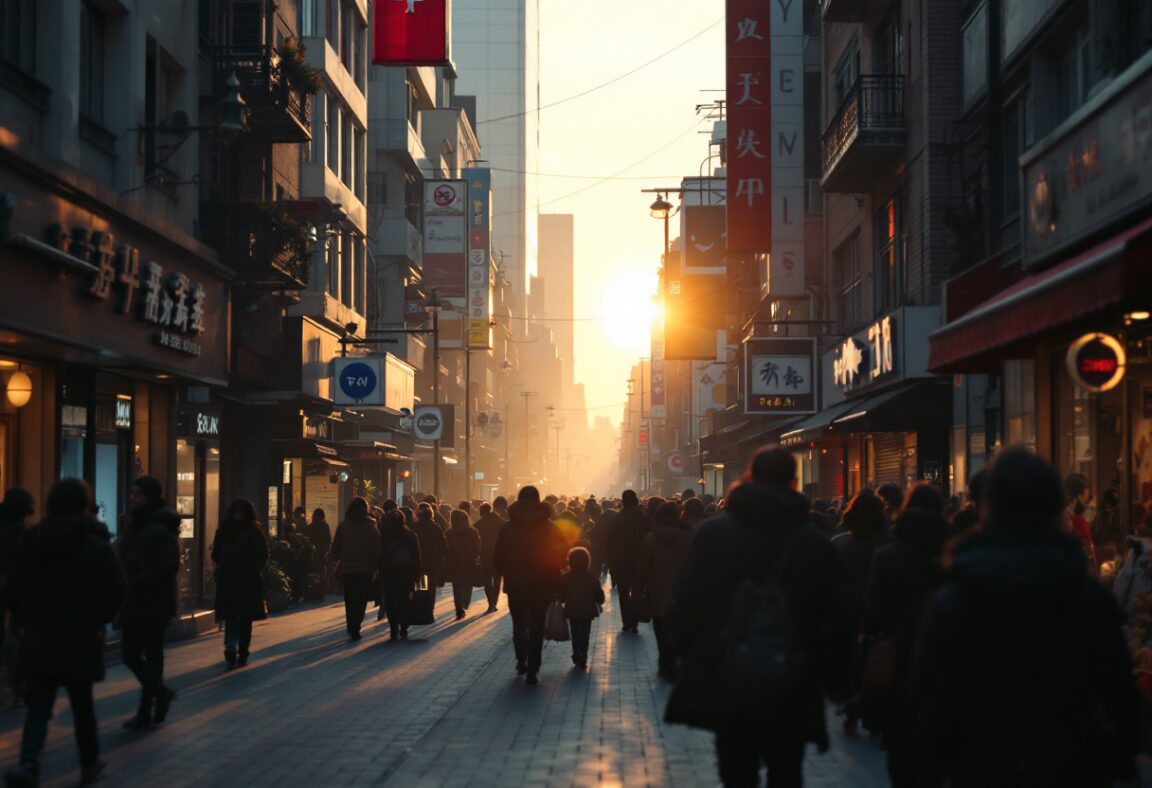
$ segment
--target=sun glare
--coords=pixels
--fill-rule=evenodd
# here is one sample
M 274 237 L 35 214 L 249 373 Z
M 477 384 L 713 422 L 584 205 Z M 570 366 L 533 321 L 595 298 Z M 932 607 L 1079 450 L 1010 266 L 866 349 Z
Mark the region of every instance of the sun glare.
M 654 301 L 658 282 L 656 272 L 642 269 L 626 269 L 618 273 L 605 287 L 601 301 L 602 331 L 616 347 L 645 356 L 650 350 L 652 324 L 658 313 L 658 308 Z

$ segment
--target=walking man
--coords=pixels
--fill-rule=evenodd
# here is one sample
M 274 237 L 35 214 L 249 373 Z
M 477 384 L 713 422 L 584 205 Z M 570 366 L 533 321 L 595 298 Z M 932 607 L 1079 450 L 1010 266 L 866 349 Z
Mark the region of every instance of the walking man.
M 380 534 L 375 523 L 369 516 L 369 507 L 366 499 L 360 496 L 353 498 L 347 509 L 345 520 L 338 525 L 332 544 L 332 556 L 337 566 L 337 572 L 344 587 L 346 629 L 350 639 L 355 642 L 361 639 L 361 629 L 367 604 L 372 594 L 373 580 L 377 573 L 383 551 Z
M 638 633 L 639 612 L 636 608 L 638 597 L 635 587 L 635 579 L 642 545 L 651 528 L 651 521 L 640 505 L 637 494 L 631 490 L 625 490 L 622 496 L 622 508 L 609 523 L 607 537 L 607 559 L 613 582 L 616 588 L 622 621 L 622 631 Z
M 496 612 L 501 588 L 501 577 L 495 567 L 496 544 L 507 521 L 495 512 L 492 505 L 485 503 L 480 506 L 481 515 L 475 526 L 481 537 L 481 574 L 488 603 L 488 613 Z M 496 503 L 507 503 L 500 496 Z

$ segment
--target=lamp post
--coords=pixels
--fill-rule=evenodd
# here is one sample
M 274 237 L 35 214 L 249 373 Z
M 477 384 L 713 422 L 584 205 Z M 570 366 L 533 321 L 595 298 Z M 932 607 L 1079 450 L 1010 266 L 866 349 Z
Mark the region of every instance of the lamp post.
M 432 331 L 433 337 L 433 405 L 440 405 L 439 375 L 440 371 L 439 321 L 439 313 L 448 305 L 447 301 L 440 298 L 438 290 L 433 289 L 431 294 L 424 303 L 424 309 L 431 314 L 433 323 Z M 440 491 L 441 440 L 437 438 L 434 442 L 433 495 L 439 500 Z M 441 422 L 443 418 L 441 411 Z

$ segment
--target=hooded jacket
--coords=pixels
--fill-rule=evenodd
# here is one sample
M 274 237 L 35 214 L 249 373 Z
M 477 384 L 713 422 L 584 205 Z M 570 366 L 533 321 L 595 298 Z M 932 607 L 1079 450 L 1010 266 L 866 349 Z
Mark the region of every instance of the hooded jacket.
M 690 525 L 680 520 L 670 522 L 658 521 L 656 527 L 643 540 L 638 561 L 636 577 L 636 590 L 646 598 L 648 614 L 656 618 L 663 618 L 672 604 L 673 584 L 686 558 L 694 532 Z
M 940 590 L 928 610 L 913 677 L 926 785 L 948 778 L 954 786 L 1068 786 L 1109 785 L 1113 779 L 1133 778 L 1140 728 L 1140 706 L 1132 675 L 1132 665 L 1121 630 L 1122 616 L 1112 597 L 1089 575 L 1079 540 L 1054 529 L 1040 531 L 992 526 L 985 532 L 972 535 L 957 548 L 949 582 Z
M 509 506 L 510 520 L 501 533 L 497 543 L 495 559 L 497 572 L 504 577 L 506 590 L 508 594 L 529 593 L 556 594 L 559 590 L 561 573 L 565 565 L 565 542 L 558 527 L 552 521 L 553 511 L 550 505 L 544 502 L 518 501 Z
M 7 599 L 14 613 L 17 627 L 22 633 L 19 656 L 21 673 L 26 677 L 65 684 L 97 681 L 104 677 L 104 626 L 114 618 L 124 599 L 126 587 L 124 576 L 111 544 L 99 536 L 92 517 L 77 514 L 49 518 L 27 532 L 21 561 L 10 578 Z
M 180 516 L 161 500 L 141 510 L 133 513 L 123 538 L 119 544 L 120 557 L 127 580 L 127 595 L 120 616 L 121 626 L 163 626 L 175 616 L 178 609 L 178 576 L 180 568 L 181 548 L 179 541 Z

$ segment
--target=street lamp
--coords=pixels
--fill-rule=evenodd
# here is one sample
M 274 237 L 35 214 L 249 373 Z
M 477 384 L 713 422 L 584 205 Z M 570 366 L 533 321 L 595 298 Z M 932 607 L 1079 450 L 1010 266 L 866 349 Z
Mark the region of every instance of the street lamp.
M 664 194 L 660 193 L 650 207 L 650 211 L 652 218 L 663 220 L 668 219 L 674 206 L 664 198 Z
M 431 293 L 424 303 L 423 308 L 432 316 L 433 354 L 433 405 L 440 405 L 439 375 L 440 371 L 439 322 L 439 313 L 450 305 L 447 300 L 441 298 L 437 289 L 433 289 Z M 439 438 L 434 441 L 433 494 L 438 500 L 440 495 L 441 440 Z

